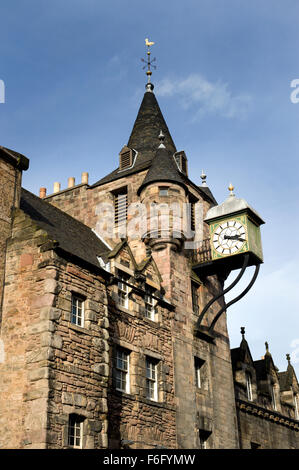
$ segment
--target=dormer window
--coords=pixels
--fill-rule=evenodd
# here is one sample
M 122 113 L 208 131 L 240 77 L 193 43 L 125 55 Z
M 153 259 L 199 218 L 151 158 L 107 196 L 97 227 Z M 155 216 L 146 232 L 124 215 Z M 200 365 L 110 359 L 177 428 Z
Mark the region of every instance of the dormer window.
M 187 176 L 187 158 L 184 151 L 179 151 L 181 152 L 177 152 L 174 154 L 174 158 L 179 169 L 179 170 Z
M 124 146 L 119 155 L 120 158 L 119 163 L 119 170 L 123 170 L 129 168 L 133 165 L 134 152 L 133 149 L 130 148 L 126 146 Z

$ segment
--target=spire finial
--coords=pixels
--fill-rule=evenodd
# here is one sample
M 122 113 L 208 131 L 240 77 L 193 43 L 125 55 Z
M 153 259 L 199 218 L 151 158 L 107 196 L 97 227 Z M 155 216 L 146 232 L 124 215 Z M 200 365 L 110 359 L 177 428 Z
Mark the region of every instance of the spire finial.
M 206 180 L 207 176 L 204 172 L 204 170 L 202 170 L 202 172 L 200 176 L 202 180 L 202 186 L 207 186 Z
M 230 196 L 234 196 L 233 189 L 234 191 L 234 187 L 231 182 L 228 188 L 228 189 L 230 192 Z
M 268 342 L 265 342 L 266 352 L 267 353 L 269 353 L 269 346 Z
M 151 55 L 150 48 L 151 46 L 155 44 L 153 41 L 149 41 L 149 40 L 147 37 L 145 40 L 145 43 L 147 47 L 147 60 L 141 59 L 146 65 L 142 68 L 145 69 L 147 66 L 146 76 L 147 74 L 148 80 L 146 86 L 147 91 L 152 91 L 154 87 L 152 83 L 151 85 L 151 81 L 150 78 L 152 74 L 151 67 L 155 69 L 156 69 L 156 66 L 152 64 L 155 62 L 156 58 L 155 58 L 151 60 L 150 55 Z
M 163 133 L 161 129 L 160 132 L 160 133 L 158 137 L 160 141 L 160 144 L 158 148 L 166 148 L 164 144 L 165 135 Z
M 289 365 L 291 360 L 290 358 L 290 354 L 286 354 L 286 358 L 288 362 Z
M 242 339 L 245 339 L 245 327 L 241 327 L 241 331 Z

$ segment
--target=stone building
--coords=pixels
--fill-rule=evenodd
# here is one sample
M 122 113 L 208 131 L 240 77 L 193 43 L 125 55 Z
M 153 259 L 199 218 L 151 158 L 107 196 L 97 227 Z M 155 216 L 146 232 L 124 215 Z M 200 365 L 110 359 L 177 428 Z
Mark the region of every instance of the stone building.
M 262 360 L 253 361 L 243 330 L 240 347 L 230 350 L 225 311 L 215 326 L 213 337 L 198 333 L 196 326 L 199 313 L 213 296 L 221 294 L 202 322 L 207 326 L 225 303 L 223 296 L 224 278 L 216 274 L 201 278 L 193 268 L 194 242 L 201 243 L 209 237 L 208 226 L 204 220 L 208 210 L 217 204 L 204 180 L 200 187 L 189 178 L 186 152 L 177 150 L 156 99 L 152 84 L 148 83 L 135 123 L 127 143 L 120 143 L 118 168 L 92 185 L 88 183 L 88 176 L 85 172 L 79 185 L 70 177 L 68 188 L 62 190 L 56 182 L 54 193 L 48 196 L 42 187 L 39 198 L 21 187 L 22 172 L 28 169 L 29 159 L 14 151 L 0 147 L 0 282 L 1 316 L 0 383 L 0 448 L 183 448 L 299 448 L 298 383 L 289 359 L 286 372 L 278 372 L 268 349 Z M 163 211 L 171 206 L 177 211 L 178 217 Z M 135 212 L 142 211 L 144 216 L 136 221 Z M 160 203 L 158 212 L 150 213 Z M 189 211 L 184 218 L 184 206 Z

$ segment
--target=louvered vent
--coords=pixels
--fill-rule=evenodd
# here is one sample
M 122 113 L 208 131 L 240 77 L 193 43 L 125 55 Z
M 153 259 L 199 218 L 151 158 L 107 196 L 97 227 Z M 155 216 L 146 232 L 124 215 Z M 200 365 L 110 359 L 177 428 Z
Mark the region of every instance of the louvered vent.
M 122 188 L 122 189 L 114 193 L 114 206 L 115 214 L 114 212 L 115 225 L 117 226 L 126 222 L 127 218 L 128 204 L 127 192 L 127 188 Z
M 133 163 L 133 150 L 125 146 L 121 151 L 119 155 L 120 157 L 119 169 L 122 170 L 131 167 Z
M 180 171 L 186 175 L 187 177 L 187 158 L 184 151 L 179 151 L 181 152 L 177 152 L 174 154 L 174 158 Z

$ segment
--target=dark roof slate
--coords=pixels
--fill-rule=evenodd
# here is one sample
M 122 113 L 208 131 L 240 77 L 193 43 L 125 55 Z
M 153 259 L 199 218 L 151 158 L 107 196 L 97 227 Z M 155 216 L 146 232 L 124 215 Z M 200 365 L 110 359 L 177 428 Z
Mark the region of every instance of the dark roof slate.
M 167 150 L 164 146 L 164 148 L 158 148 L 156 151 L 155 157 L 152 162 L 149 170 L 142 184 L 137 191 L 139 195 L 141 191 L 146 185 L 158 182 L 172 182 L 184 187 L 185 189 L 187 188 L 186 183 L 174 160 L 172 151 Z
M 170 133 L 155 96 L 153 92 L 146 91 L 145 93 L 127 145 L 131 148 L 137 150 L 138 154 L 134 167 L 124 171 L 119 172 L 119 168 L 111 172 L 111 173 L 95 183 L 92 187 L 110 182 L 122 177 L 129 175 L 141 170 L 149 168 L 151 162 L 155 155 L 159 142 L 158 137 L 161 129 L 165 136 L 165 145 L 174 153 L 176 152 L 176 148 Z
M 97 256 L 101 256 L 106 261 L 110 250 L 96 235 L 90 228 L 59 209 L 28 191 L 22 188 L 21 195 L 20 208 L 35 222 L 37 226 L 46 231 L 52 239 L 58 242 L 58 247 L 65 252 L 77 257 L 88 263 L 100 268 L 100 265 Z

